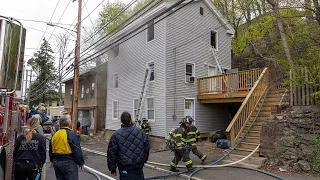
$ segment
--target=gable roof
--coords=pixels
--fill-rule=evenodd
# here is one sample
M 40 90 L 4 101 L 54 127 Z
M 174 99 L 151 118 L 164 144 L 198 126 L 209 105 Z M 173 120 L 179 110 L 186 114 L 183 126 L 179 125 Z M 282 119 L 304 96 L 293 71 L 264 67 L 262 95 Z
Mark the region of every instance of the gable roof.
M 103 47 L 117 41 L 128 34 L 129 33 L 136 28 L 142 25 L 147 22 L 154 17 L 158 15 L 162 12 L 166 10 L 174 4 L 178 2 L 180 0 L 164 0 L 164 2 L 158 5 L 144 15 L 130 23 L 114 34 L 108 36 L 103 39 L 109 39 L 105 42 L 107 43 L 102 43 L 102 46 L 98 47 L 98 49 L 106 47 Z M 213 14 L 217 16 L 219 21 L 226 27 L 227 31 L 228 34 L 233 35 L 235 32 L 234 28 L 230 25 L 226 18 L 221 14 L 217 8 L 216 8 L 211 0 L 195 0 L 198 1 L 203 1 L 208 7 L 212 12 Z M 189 2 L 192 0 L 186 0 L 181 4 L 184 4 Z

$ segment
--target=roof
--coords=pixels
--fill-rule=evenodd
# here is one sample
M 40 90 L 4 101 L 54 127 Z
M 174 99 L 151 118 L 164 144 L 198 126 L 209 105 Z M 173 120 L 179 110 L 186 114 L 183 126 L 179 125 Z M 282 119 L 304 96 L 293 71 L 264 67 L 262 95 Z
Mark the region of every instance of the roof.
M 162 12 L 166 10 L 174 4 L 178 2 L 180 0 L 165 0 L 164 2 L 155 7 L 147 13 L 139 18 L 135 20 L 131 23 L 124 27 L 116 33 L 108 36 L 103 39 L 107 39 L 109 40 L 102 44 L 102 45 L 104 45 L 99 47 L 103 48 L 107 45 L 111 44 L 119 40 L 135 29 L 144 24 L 154 17 L 158 15 Z M 219 21 L 226 27 L 227 31 L 227 33 L 233 35 L 235 32 L 234 28 L 230 25 L 226 18 L 221 14 L 217 8 L 216 8 L 211 0 L 200 0 L 198 1 L 203 1 L 209 8 L 218 18 Z M 185 0 L 185 1 L 181 3 L 187 3 L 191 1 L 189 0 Z
M 90 73 L 94 73 L 104 68 L 103 66 L 107 65 L 107 62 L 101 64 L 97 66 L 96 66 L 93 68 L 87 70 L 79 74 L 79 77 L 86 75 Z M 74 79 L 73 76 L 69 78 L 63 80 L 62 83 L 66 83 Z

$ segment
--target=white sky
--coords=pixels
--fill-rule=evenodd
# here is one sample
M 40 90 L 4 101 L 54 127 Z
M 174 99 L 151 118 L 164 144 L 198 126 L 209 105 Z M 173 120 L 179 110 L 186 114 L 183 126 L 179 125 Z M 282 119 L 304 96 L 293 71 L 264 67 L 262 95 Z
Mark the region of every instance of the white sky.
M 51 22 L 58 23 L 58 22 L 66 7 L 67 8 L 60 22 L 62 24 L 72 24 L 77 16 L 78 6 L 78 1 L 72 2 L 72 0 L 51 0 L 1 0 L 0 5 L 0 15 L 6 16 L 13 17 L 19 20 L 23 19 L 41 21 L 49 22 L 54 10 L 57 3 L 59 2 L 57 9 L 54 14 Z M 26 40 L 26 46 L 24 60 L 26 63 L 31 57 L 39 46 L 38 45 L 44 33 L 40 31 L 45 31 L 46 27 L 47 27 L 46 23 L 25 21 L 21 20 L 27 31 Z M 56 30 L 54 27 L 48 26 L 47 32 L 44 37 L 48 40 L 53 50 L 56 50 L 57 46 L 56 40 L 55 36 L 65 32 L 65 30 L 57 27 Z M 104 2 L 87 18 L 81 23 L 83 27 L 92 27 L 91 19 L 94 23 L 98 18 L 98 14 L 102 9 L 104 3 L 116 1 L 114 0 L 104 0 Z M 82 19 L 84 18 L 100 4 L 103 0 L 83 0 L 82 5 L 86 4 L 87 8 L 85 6 L 82 10 Z M 67 53 L 68 52 L 72 51 L 75 45 L 75 41 L 70 41 Z M 71 25 L 59 25 L 69 29 Z M 130 0 L 116 0 L 118 1 L 128 2 Z M 49 39 L 52 32 L 53 36 Z M 76 39 L 73 36 L 72 39 Z M 68 2 L 69 6 L 67 7 Z M 76 24 L 76 20 L 74 24 Z M 74 27 L 73 25 L 71 29 Z

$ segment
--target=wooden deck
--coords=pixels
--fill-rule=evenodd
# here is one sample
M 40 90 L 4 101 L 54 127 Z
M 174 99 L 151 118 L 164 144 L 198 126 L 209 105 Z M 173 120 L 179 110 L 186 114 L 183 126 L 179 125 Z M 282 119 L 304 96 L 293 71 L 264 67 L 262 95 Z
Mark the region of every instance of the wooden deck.
M 214 76 L 207 77 L 198 79 L 198 98 L 201 103 L 224 103 L 243 102 L 248 94 L 250 90 L 251 90 L 261 74 L 264 69 L 253 69 L 251 70 L 238 72 L 236 73 L 225 74 Z

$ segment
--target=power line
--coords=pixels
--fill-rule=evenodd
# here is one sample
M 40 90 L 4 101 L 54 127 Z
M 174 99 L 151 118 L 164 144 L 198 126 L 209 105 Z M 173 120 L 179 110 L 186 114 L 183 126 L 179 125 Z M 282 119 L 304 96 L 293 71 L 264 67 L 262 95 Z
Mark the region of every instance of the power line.
M 134 5 L 132 4 L 138 0 L 132 0 L 127 6 L 123 8 L 121 12 L 120 12 L 112 18 L 110 22 L 107 23 L 97 31 L 91 36 L 86 40 L 89 40 L 90 39 L 100 31 L 110 24 L 113 21 L 117 19 L 118 19 L 118 17 L 132 5 Z M 49 77 L 47 78 L 34 89 L 36 89 L 41 85 L 47 80 L 48 80 Z M 150 5 L 151 2 L 149 3 L 144 7 L 141 9 L 143 9 L 147 6 Z M 72 59 L 71 59 L 65 64 L 69 64 L 70 63 Z M 85 40 L 80 46 L 84 44 L 87 41 Z M 99 4 L 100 6 L 104 1 L 104 0 Z M 71 51 L 73 52 L 75 49 L 75 48 Z M 61 70 L 59 70 L 58 73 L 59 74 Z M 56 56 L 58 52 L 57 52 L 55 56 Z M 156 0 L 151 1 L 153 2 Z M 134 13 L 133 17 L 135 15 Z M 74 22 L 76 20 L 75 18 Z M 94 9 L 95 10 L 97 7 Z M 122 24 L 124 24 L 123 22 Z
M 47 25 L 45 30 L 36 48 L 37 50 L 38 48 L 41 43 L 42 39 L 43 39 L 46 32 L 48 28 L 48 25 Z M 56 5 L 54 10 L 49 21 L 51 21 L 54 15 L 59 4 L 60 0 L 59 0 Z
M 69 1 L 61 16 L 60 15 L 60 20 L 59 18 L 58 22 L 59 24 L 64 15 L 67 9 L 68 8 L 71 1 L 72 0 L 69 0 Z M 51 34 L 48 40 L 47 39 L 48 43 L 50 39 L 51 39 L 52 35 L 56 29 L 57 26 L 55 26 L 54 29 Z M 61 0 L 59 0 L 59 1 L 60 1 Z
M 134 37 L 138 34 L 147 29 L 149 27 L 144 27 L 151 22 L 167 13 L 172 9 L 176 7 L 186 0 L 180 0 L 180 1 L 176 3 L 170 7 L 166 10 L 155 17 L 154 17 L 147 22 L 136 28 L 134 30 L 127 34 L 123 37 L 118 40 L 119 41 L 123 40 L 122 42 L 118 43 L 116 42 L 112 43 L 106 47 L 106 48 L 101 50 L 96 53 L 101 53 L 96 56 L 90 59 L 88 59 L 94 55 L 84 58 L 86 59 L 81 60 L 81 64 L 77 65 L 80 66 L 91 61 L 96 58 L 102 55 L 112 49 L 116 46 L 125 42 L 130 39 Z M 177 8 L 175 11 L 171 12 L 157 21 L 153 23 L 156 24 L 179 10 L 193 2 L 195 0 L 192 0 Z M 133 33 L 140 29 L 140 31 L 126 39 L 123 38 L 125 38 Z M 70 72 L 64 75 L 64 77 L 70 73 L 72 69 L 68 71 Z M 43 93 L 42 94 L 46 92 L 47 91 L 42 89 L 43 91 Z M 34 98 L 35 99 L 36 99 L 41 96 L 40 94 L 38 97 Z M 110 49 L 104 50 L 107 48 L 109 48 Z M 74 66 L 73 70 L 75 68 Z
M 87 12 L 89 15 L 88 15 L 91 23 L 93 27 L 93 22 L 90 16 L 90 13 L 89 13 L 85 0 L 84 2 L 84 7 L 85 7 Z M 104 1 L 105 0 L 101 1 L 104 2 Z M 87 0 L 87 2 L 88 2 L 88 1 Z
M 16 20 L 25 21 L 39 23 L 45 23 L 45 24 L 49 23 L 49 22 L 38 20 L 24 19 L 18 19 Z M 52 24 L 63 25 L 71 25 L 69 24 L 61 23 L 57 23 L 51 22 Z

